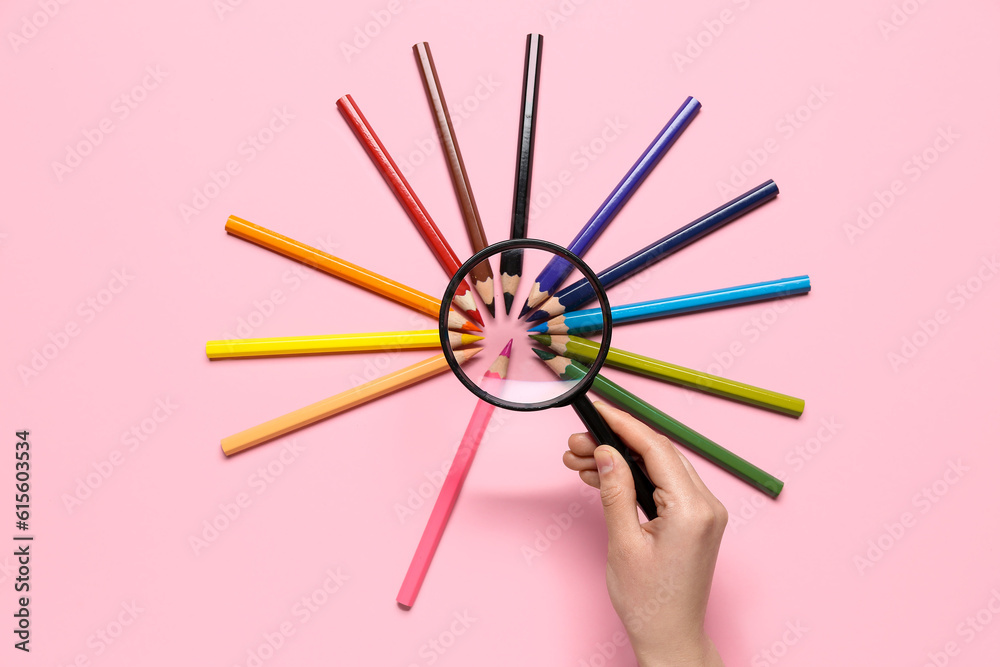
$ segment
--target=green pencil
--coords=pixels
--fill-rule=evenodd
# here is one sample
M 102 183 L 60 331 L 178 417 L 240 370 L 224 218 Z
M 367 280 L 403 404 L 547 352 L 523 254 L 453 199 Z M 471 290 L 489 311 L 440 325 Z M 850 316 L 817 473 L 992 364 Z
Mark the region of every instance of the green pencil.
M 801 399 L 647 357 L 612 347 L 606 359 L 607 365 L 704 392 L 798 418 L 804 410 L 804 401 Z M 561 355 L 586 363 L 594 362 L 600 347 L 598 342 L 575 336 L 539 334 L 529 336 Z
M 777 498 L 783 487 L 783 482 L 690 428 L 672 418 L 660 410 L 598 374 L 595 378 L 591 389 L 676 441 L 773 498 Z M 579 362 L 538 349 L 533 350 L 561 380 L 578 380 L 584 376 L 588 369 Z

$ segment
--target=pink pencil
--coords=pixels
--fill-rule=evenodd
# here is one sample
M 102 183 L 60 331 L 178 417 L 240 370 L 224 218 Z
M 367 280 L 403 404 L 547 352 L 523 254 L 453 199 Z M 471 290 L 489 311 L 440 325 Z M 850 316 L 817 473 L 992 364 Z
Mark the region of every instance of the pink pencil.
M 479 444 L 495 407 L 481 399 L 477 404 L 451 466 L 448 472 L 396 599 L 399 604 L 408 607 L 412 606 L 419 591 L 469 470 Z M 512 345 L 512 339 L 484 375 L 483 388 L 493 393 L 497 384 L 506 377 Z

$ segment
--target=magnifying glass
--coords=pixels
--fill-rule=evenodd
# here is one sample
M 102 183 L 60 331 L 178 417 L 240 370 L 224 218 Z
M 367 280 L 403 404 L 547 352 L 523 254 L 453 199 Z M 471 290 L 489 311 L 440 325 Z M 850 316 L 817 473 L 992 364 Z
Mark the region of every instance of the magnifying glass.
M 447 286 L 442 302 L 439 319 L 439 332 L 443 353 L 452 371 L 462 384 L 480 399 L 492 405 L 514 411 L 534 411 L 571 405 L 586 426 L 596 443 L 614 447 L 628 464 L 634 479 L 638 504 L 648 520 L 657 516 L 653 495 L 655 487 L 638 463 L 637 457 L 625 446 L 600 415 L 586 394 L 605 361 L 611 346 L 612 317 L 608 297 L 596 274 L 579 257 L 557 244 L 537 239 L 512 239 L 493 244 L 476 253 L 460 267 Z M 502 309 L 497 309 L 497 317 L 484 326 L 483 352 L 462 365 L 458 363 L 451 342 L 448 317 L 458 288 L 469 274 L 482 264 L 498 260 L 503 251 L 515 251 L 522 255 L 522 275 L 534 275 L 533 270 L 539 271 L 555 256 L 568 261 L 574 270 L 573 279 L 586 278 L 597 297 L 602 320 L 601 329 L 589 335 L 600 347 L 594 360 L 584 363 L 586 371 L 568 379 L 557 378 L 534 352 L 534 343 L 526 331 L 535 325 L 505 314 Z M 511 340 L 506 379 L 497 383 L 485 370 Z

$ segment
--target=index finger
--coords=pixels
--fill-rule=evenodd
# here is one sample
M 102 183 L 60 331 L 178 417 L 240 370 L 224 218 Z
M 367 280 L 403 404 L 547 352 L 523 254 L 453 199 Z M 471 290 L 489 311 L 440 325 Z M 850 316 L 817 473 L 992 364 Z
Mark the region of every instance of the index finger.
M 701 495 L 686 468 L 674 446 L 666 437 L 654 431 L 644 423 L 629 414 L 602 401 L 596 401 L 595 406 L 610 426 L 621 438 L 627 446 L 642 457 L 649 477 L 655 486 L 682 500 L 690 499 Z

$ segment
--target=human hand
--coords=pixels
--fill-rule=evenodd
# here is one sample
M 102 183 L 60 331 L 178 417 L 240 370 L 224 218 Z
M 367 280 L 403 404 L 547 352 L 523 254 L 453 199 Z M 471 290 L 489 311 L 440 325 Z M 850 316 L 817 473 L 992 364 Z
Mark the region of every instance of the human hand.
M 704 632 L 704 619 L 720 542 L 729 517 L 726 508 L 709 490 L 686 458 L 669 440 L 629 414 L 598 401 L 594 406 L 627 446 L 641 456 L 649 476 L 656 488 L 654 495 L 658 517 L 641 525 L 637 514 L 635 488 L 628 465 L 618 452 L 606 445 L 598 447 L 588 433 L 570 435 L 569 450 L 563 456 L 564 465 L 579 473 L 584 482 L 600 490 L 608 532 L 607 587 L 614 608 L 624 624 L 640 666 L 717 666 L 723 663 L 713 643 Z

